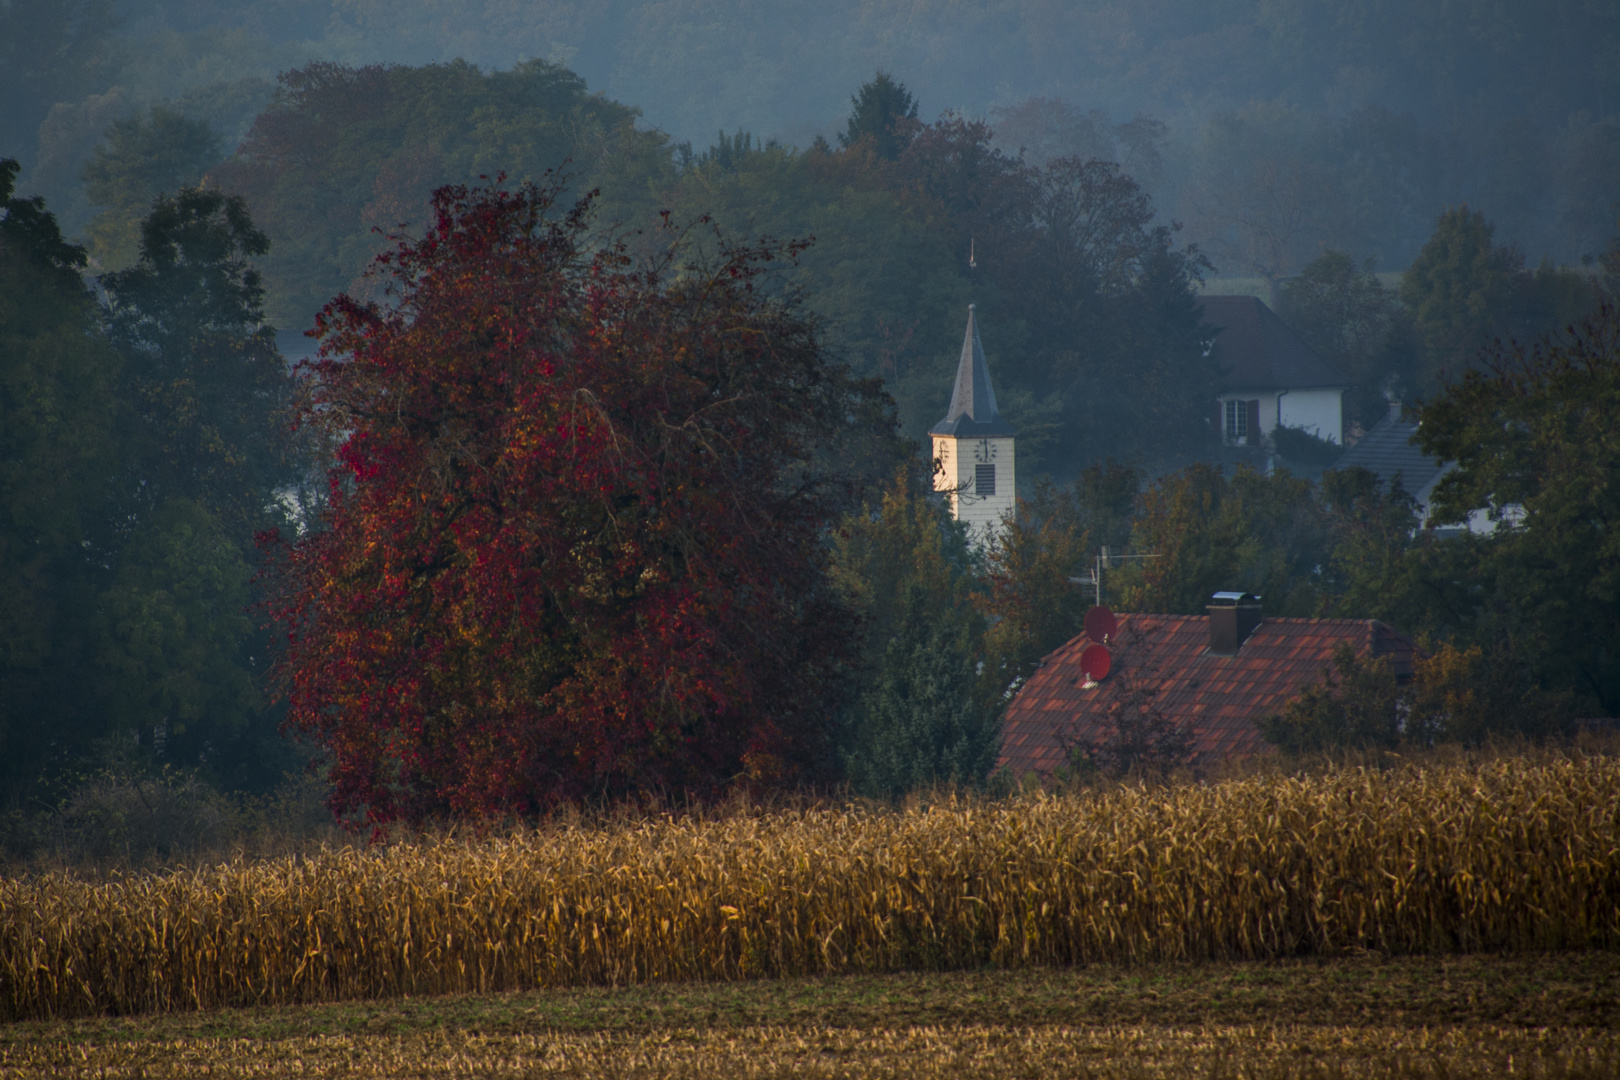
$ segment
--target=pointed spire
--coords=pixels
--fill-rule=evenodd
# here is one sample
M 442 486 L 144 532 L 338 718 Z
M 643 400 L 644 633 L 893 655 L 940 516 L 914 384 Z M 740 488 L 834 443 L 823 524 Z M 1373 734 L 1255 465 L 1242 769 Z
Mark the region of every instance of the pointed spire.
M 997 408 L 976 323 L 975 305 L 969 304 L 968 321 L 951 403 L 945 419 L 950 420 L 965 415 L 977 422 L 989 421 L 997 415 Z
M 1010 436 L 1016 433 L 999 415 L 976 323 L 975 306 L 970 304 L 966 331 L 951 401 L 946 416 L 931 429 L 931 434 L 965 436 Z

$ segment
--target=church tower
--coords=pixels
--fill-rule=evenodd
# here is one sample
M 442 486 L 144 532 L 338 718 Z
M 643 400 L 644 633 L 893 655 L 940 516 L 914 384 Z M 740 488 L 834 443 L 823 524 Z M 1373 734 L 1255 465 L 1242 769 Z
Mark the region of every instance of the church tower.
M 946 493 L 954 519 L 968 523 L 975 544 L 985 545 L 1000 528 L 1003 520 L 1011 518 L 1015 508 L 1014 429 L 999 415 L 976 324 L 974 305 L 969 306 L 966 332 L 951 400 L 946 416 L 930 430 L 934 457 L 940 461 L 943 471 L 935 476 L 935 489 Z

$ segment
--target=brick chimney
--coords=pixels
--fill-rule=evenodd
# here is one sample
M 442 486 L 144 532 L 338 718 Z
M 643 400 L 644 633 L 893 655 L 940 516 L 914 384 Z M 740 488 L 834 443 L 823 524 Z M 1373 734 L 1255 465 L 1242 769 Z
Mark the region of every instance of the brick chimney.
M 1216 592 L 1207 608 L 1209 615 L 1210 653 L 1220 655 L 1233 655 L 1262 622 L 1262 607 L 1259 597 L 1245 592 Z

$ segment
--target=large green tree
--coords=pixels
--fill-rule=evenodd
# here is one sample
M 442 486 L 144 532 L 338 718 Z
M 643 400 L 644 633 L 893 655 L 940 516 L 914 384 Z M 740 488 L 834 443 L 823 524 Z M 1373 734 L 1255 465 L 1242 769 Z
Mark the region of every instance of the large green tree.
M 1322 124 L 1303 110 L 1281 102 L 1270 102 L 1211 117 L 1203 126 L 1201 141 L 1193 152 L 1189 180 L 1182 194 L 1183 206 L 1201 243 L 1225 274 L 1258 276 L 1269 286 L 1268 302 L 1277 305 L 1279 282 L 1295 274 L 1324 246 L 1344 243 L 1337 218 L 1348 202 L 1340 188 L 1342 177 L 1322 143 Z
M 14 195 L 17 161 L 0 159 L 0 481 L 0 763 L 0 782 L 14 795 L 41 772 L 67 762 L 104 720 L 97 708 L 93 625 L 96 595 L 104 583 L 102 564 L 112 543 L 105 512 L 109 491 L 118 467 L 119 357 L 97 334 L 95 303 L 80 276 L 87 260 L 83 249 L 66 242 L 42 199 Z
M 195 185 L 224 155 L 221 139 L 206 122 L 191 119 L 176 110 L 158 106 L 116 121 L 81 172 L 89 202 L 103 208 L 86 229 L 87 244 L 93 257 L 104 269 L 121 269 L 135 262 L 140 254 L 141 224 L 156 197 Z
M 428 218 L 430 193 L 443 184 L 504 175 L 515 182 L 543 180 L 550 170 L 571 171 L 580 189 L 601 188 L 607 215 L 637 221 L 651 217 L 653 188 L 672 173 L 670 146 L 663 133 L 636 128 L 637 110 L 587 92 L 583 79 L 559 66 L 535 59 L 508 70 L 487 72 L 462 61 L 418 67 L 371 65 L 359 69 L 321 61 L 283 74 L 274 100 L 256 122 L 234 158 L 210 174 L 225 189 L 242 194 L 273 245 L 264 265 L 272 320 L 283 326 L 305 326 L 325 301 L 340 291 L 363 291 L 362 272 L 396 229 L 421 230 Z
M 288 522 L 282 491 L 297 475 L 285 412 L 292 384 L 262 311 L 263 289 L 253 261 L 267 251 L 267 239 L 252 223 L 243 200 L 214 189 L 188 188 L 158 198 L 141 225 L 140 259 L 130 268 L 104 275 L 106 335 L 123 357 L 120 386 L 126 407 L 120 434 L 122 461 L 112 497 L 118 544 L 107 560 L 112 575 L 100 606 L 98 664 L 108 682 L 109 710 L 121 728 L 161 733 L 172 760 L 210 764 L 233 784 L 262 783 L 291 762 L 274 735 L 274 719 L 259 690 L 270 642 L 249 617 L 255 532 Z
M 874 797 L 892 797 L 936 785 L 975 786 L 982 784 L 994 766 L 1000 743 L 1000 707 L 982 702 L 976 693 L 980 679 L 975 655 L 962 644 L 957 628 L 928 621 L 928 603 L 919 585 L 912 584 L 893 601 L 902 613 L 893 637 L 884 644 L 870 683 L 861 697 L 852 746 L 845 763 L 847 780 L 859 792 Z
M 1214 444 L 1206 418 L 1219 376 L 1208 356 L 1194 287 L 1206 264 L 1196 250 L 1177 246 L 1173 227 L 1156 224 L 1152 202 L 1136 181 L 1113 163 L 1058 157 L 1036 170 L 998 150 L 989 126 L 949 115 L 920 130 L 884 179 L 895 193 L 947 240 L 979 308 L 1002 409 L 1020 431 L 1020 460 L 1031 473 L 1046 471 L 1063 479 L 1110 456 L 1166 463 L 1196 457 Z
M 940 418 L 954 369 L 966 307 L 971 299 L 968 282 L 931 213 L 888 188 L 883 172 L 862 156 L 822 152 L 799 153 L 735 137 L 702 152 L 683 170 L 667 195 L 675 219 L 692 220 L 707 215 L 725 235 L 812 236 L 815 240 L 785 277 L 824 323 L 828 340 L 860 374 L 882 378 L 897 401 L 907 432 L 915 437 Z
M 67 0 L 61 3 L 12 2 L 0 6 L 0 100 L 6 103 L 0 111 L 0 148 L 31 155 L 40 126 L 54 103 L 74 100 L 101 87 L 114 63 L 113 33 L 119 21 L 112 0 Z
M 165 758 L 189 768 L 205 764 L 230 783 L 274 778 L 252 776 L 260 762 L 244 762 L 241 757 L 259 754 L 267 731 L 251 732 L 250 727 L 265 711 L 258 681 L 262 671 L 250 658 L 256 641 L 250 616 L 252 570 L 240 536 L 233 536 L 199 502 L 170 497 L 147 512 L 115 555 L 115 567 L 98 599 L 96 662 L 106 687 L 105 703 L 115 728 L 126 735 L 160 739 Z M 277 753 L 272 760 L 290 766 L 288 756 Z
M 1427 454 L 1459 463 L 1439 484 L 1431 512 L 1439 522 L 1461 522 L 1480 507 L 1499 523 L 1495 534 L 1482 544 L 1475 578 L 1496 634 L 1512 637 L 1545 684 L 1570 688 L 1611 716 L 1620 714 L 1620 489 L 1620 443 L 1614 418 L 1620 415 L 1620 309 L 1609 303 L 1568 334 L 1545 338 L 1530 348 L 1498 346 L 1484 367 L 1469 370 L 1425 405 L 1418 440 Z
M 1162 462 L 1206 452 L 1213 443 L 1206 419 L 1219 375 L 1201 343 L 1205 334 L 1192 288 L 1203 264 L 1196 252 L 1176 249 L 1169 226 L 1155 225 L 1152 201 L 1134 180 L 1112 163 L 1059 157 L 1031 176 L 1030 217 L 1012 245 L 1017 257 L 990 266 L 1003 290 L 1005 308 L 1029 332 L 1009 372 L 1014 388 L 1060 406 L 1046 446 L 1035 443 L 1049 467 L 1063 461 L 1097 463 L 1110 456 Z
M 1442 213 L 1431 238 L 1403 276 L 1399 295 L 1416 330 L 1420 346 L 1415 370 L 1419 391 L 1430 394 L 1484 360 L 1487 350 L 1498 342 L 1527 345 L 1545 335 L 1559 333 L 1593 312 L 1600 291 L 1589 275 L 1544 263 L 1531 271 L 1525 270 L 1523 256 L 1515 246 L 1494 244 L 1495 227 L 1484 216 L 1464 206 Z
M 1213 591 L 1244 590 L 1262 596 L 1268 614 L 1291 616 L 1314 616 L 1322 599 L 1320 575 L 1328 550 L 1328 530 L 1312 483 L 1281 471 L 1269 476 L 1241 466 L 1228 477 L 1218 466 L 1200 463 L 1160 478 L 1143 493 L 1131 543 L 1137 552 L 1156 556 L 1120 571 L 1116 592 L 1125 610 L 1202 615 Z
M 1400 297 L 1414 321 L 1426 353 L 1419 389 L 1427 393 L 1446 377 L 1458 377 L 1501 329 L 1524 258 L 1515 248 L 1494 243 L 1494 228 L 1482 213 L 1464 205 L 1442 213 L 1433 234 L 1402 277 Z
M 254 530 L 274 522 L 275 489 L 286 483 L 291 470 L 283 410 L 291 384 L 263 311 L 264 289 L 254 261 L 268 251 L 268 240 L 250 219 L 244 199 L 207 188 L 187 188 L 159 198 L 141 224 L 140 258 L 135 265 L 100 277 L 107 296 L 107 333 L 125 358 L 125 381 L 139 420 L 130 437 L 140 449 L 128 462 L 132 471 L 130 495 L 141 507 L 153 507 L 172 497 L 202 504 L 245 544 Z
M 1379 282 L 1371 259 L 1359 266 L 1344 252 L 1328 251 L 1304 266 L 1299 276 L 1282 284 L 1280 315 L 1301 337 L 1353 384 L 1344 401 L 1345 419 L 1369 427 L 1387 412 L 1387 394 L 1400 398 L 1413 389 L 1414 365 L 1418 358 L 1411 323 L 1397 296 Z
M 208 234 L 226 226 L 209 214 L 228 200 L 214 192 L 149 219 L 145 261 L 106 282 L 113 309 L 99 311 L 81 276 L 87 260 L 82 249 L 65 243 L 42 201 L 12 195 L 16 163 L 4 162 L 0 175 L 0 469 L 0 772 L 12 796 L 49 794 L 52 783 L 87 765 L 107 738 L 164 751 L 166 759 L 235 783 L 272 782 L 291 761 L 280 753 L 256 684 L 264 644 L 249 618 L 253 528 L 265 524 L 275 465 L 248 462 L 281 427 L 274 414 L 281 361 L 271 352 L 245 364 L 239 348 L 253 291 Z

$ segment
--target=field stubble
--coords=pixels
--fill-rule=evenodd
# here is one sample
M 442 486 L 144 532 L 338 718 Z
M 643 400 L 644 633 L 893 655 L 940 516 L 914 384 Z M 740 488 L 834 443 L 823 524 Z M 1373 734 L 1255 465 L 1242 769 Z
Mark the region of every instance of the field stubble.
M 1376 1029 L 1299 1029 L 1258 1026 L 1200 1031 L 970 1027 L 865 1030 L 760 1028 L 722 1031 L 688 1028 L 638 1035 L 531 1035 L 492 1037 L 462 1031 L 406 1037 L 336 1036 L 284 1041 L 198 1040 L 180 1044 L 142 1043 L 79 1049 L 60 1046 L 1 1056 L 0 1076 L 33 1077 L 159 1078 L 206 1075 L 239 1078 L 295 1075 L 312 1078 L 511 1077 L 620 1077 L 699 1078 L 776 1076 L 965 1078 L 1060 1077 L 1135 1078 L 1185 1077 L 1306 1078 L 1448 1078 L 1526 1076 L 1562 1080 L 1609 1080 L 1620 1071 L 1620 1045 L 1609 1033 L 1561 1033 L 1553 1037 L 1512 1030 L 1428 1032 Z
M 1620 1071 L 1620 954 L 1590 953 L 1144 965 L 865 976 L 562 990 L 18 1023 L 0 1027 L 0 1077 L 308 1076 L 316 1077 L 589 1076 L 664 1077 L 838 1076 L 849 1077 L 1255 1077 L 1610 1077 Z
M 0 1016 L 17 1019 L 568 986 L 965 968 L 1279 958 L 1286 956 L 1612 948 L 1620 939 L 1620 760 L 1590 757 L 1385 771 L 1354 769 L 1308 779 L 1266 778 L 1092 795 L 947 802 L 900 813 L 859 807 L 556 827 L 498 838 L 389 846 L 94 880 L 63 872 L 0 882 Z

